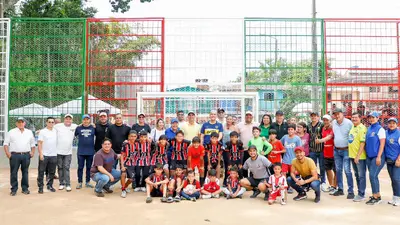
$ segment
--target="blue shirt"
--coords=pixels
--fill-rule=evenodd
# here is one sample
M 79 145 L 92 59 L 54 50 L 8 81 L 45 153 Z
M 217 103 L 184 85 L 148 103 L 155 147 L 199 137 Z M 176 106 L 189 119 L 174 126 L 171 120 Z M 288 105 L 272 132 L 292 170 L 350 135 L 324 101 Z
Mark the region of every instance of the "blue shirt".
M 368 128 L 366 135 L 365 147 L 366 153 L 368 158 L 374 158 L 378 156 L 378 153 L 381 145 L 380 140 L 386 138 L 386 134 L 384 130 L 379 123 L 374 123 L 376 124 L 371 124 Z
M 392 130 L 388 129 L 386 132 L 386 139 L 384 152 L 386 157 L 394 161 L 397 160 L 398 157 L 400 153 L 400 132 L 398 129 Z
M 284 154 L 282 162 L 285 164 L 291 165 L 292 164 L 292 160 L 295 158 L 295 154 L 294 149 L 299 146 L 302 146 L 302 142 L 300 138 L 301 137 L 295 136 L 291 138 L 290 139 L 289 135 L 284 135 L 281 140 L 280 140 L 284 147 L 285 147 L 286 151 Z
M 202 144 L 209 144 L 211 139 L 210 137 L 213 132 L 215 132 L 219 134 L 221 132 L 223 132 L 223 125 L 217 121 L 213 124 L 209 123 L 211 122 L 209 121 L 205 123 L 204 123 L 201 128 L 200 133 L 203 134 L 204 134 L 204 143 Z
M 174 137 L 175 139 L 176 133 L 178 131 L 180 130 L 179 126 L 178 128 L 176 132 L 174 132 L 171 127 L 165 130 L 165 135 L 167 136 L 168 140 L 169 141 L 173 139 Z M 168 154 L 168 158 L 172 157 L 171 156 L 172 151 L 173 147 L 171 144 L 168 149 L 167 156 Z
M 349 133 L 353 125 L 351 121 L 348 119 L 344 118 L 341 124 L 338 124 L 337 120 L 335 120 L 332 122 L 334 135 L 334 141 L 335 147 L 342 148 L 348 147 L 349 141 L 348 143 Z
M 75 135 L 78 139 L 78 155 L 93 155 L 95 154 L 95 150 L 94 146 L 95 142 L 95 128 L 91 125 L 87 127 L 85 127 L 82 125 L 77 127 L 75 131 Z

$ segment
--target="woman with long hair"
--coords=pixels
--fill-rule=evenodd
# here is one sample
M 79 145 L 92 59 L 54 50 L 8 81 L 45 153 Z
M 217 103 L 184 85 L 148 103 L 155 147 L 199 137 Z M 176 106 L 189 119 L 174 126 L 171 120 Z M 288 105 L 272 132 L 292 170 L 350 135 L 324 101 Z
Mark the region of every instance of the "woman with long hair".
M 158 118 L 156 123 L 155 128 L 152 129 L 149 138 L 152 140 L 156 142 L 158 141 L 160 136 L 165 134 L 165 124 L 163 119 L 162 118 Z
M 261 121 L 260 126 L 259 126 L 261 130 L 260 136 L 263 137 L 265 137 L 267 140 L 269 137 L 269 132 L 272 121 L 272 119 L 270 115 L 268 114 L 264 114 Z
M 301 139 L 303 148 L 304 148 L 305 156 L 309 156 L 309 148 L 310 136 L 307 132 L 307 127 L 306 123 L 302 122 L 298 122 L 296 128 L 297 134 L 300 138 Z

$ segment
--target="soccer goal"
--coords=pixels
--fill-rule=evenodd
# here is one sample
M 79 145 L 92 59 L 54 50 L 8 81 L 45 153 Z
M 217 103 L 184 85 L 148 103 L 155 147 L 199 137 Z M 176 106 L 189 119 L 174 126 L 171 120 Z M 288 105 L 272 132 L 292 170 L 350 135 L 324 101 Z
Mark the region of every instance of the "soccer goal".
M 137 107 L 138 113 L 144 113 L 148 122 L 154 123 L 157 118 L 164 118 L 168 124 L 170 119 L 176 117 L 177 111 L 182 110 L 186 114 L 191 111 L 195 112 L 197 117 L 197 122 L 202 123 L 208 121 L 208 117 L 211 110 L 216 110 L 219 108 L 223 108 L 226 114 L 234 116 L 240 121 L 245 115 L 245 111 L 252 111 L 255 120 L 258 120 L 258 110 L 259 98 L 257 92 L 137 92 Z

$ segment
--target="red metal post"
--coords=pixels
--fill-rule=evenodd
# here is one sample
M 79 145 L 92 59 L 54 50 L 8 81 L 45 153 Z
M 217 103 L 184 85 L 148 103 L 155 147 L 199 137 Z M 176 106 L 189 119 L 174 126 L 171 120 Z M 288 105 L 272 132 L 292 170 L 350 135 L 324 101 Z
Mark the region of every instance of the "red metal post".
M 162 21 L 162 28 L 161 33 L 162 31 L 161 42 L 161 92 L 164 92 L 165 84 L 165 18 L 163 18 Z M 164 110 L 165 98 L 162 98 L 161 101 L 161 118 L 164 118 L 164 114 L 165 114 Z

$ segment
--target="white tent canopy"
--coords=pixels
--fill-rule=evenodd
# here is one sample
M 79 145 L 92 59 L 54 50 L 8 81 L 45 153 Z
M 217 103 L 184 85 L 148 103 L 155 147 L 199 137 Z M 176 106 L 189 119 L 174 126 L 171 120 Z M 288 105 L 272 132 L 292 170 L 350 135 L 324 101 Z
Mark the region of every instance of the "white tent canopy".
M 48 108 L 36 103 L 33 103 L 22 107 L 11 110 L 9 113 L 10 116 L 23 116 L 34 117 L 53 116 L 59 116 L 61 113 L 56 110 Z
M 292 110 L 292 112 L 298 113 L 309 112 L 313 111 L 313 107 L 311 103 L 300 103 L 296 105 Z
M 98 110 L 110 109 L 110 114 L 116 114 L 121 112 L 121 110 L 103 101 L 102 101 L 91 95 L 88 95 L 88 113 L 91 114 L 96 114 Z M 67 102 L 53 108 L 53 109 L 62 113 L 65 114 L 69 113 L 74 114 L 80 114 L 82 111 L 82 102 L 81 98 L 77 98 L 77 99 Z

